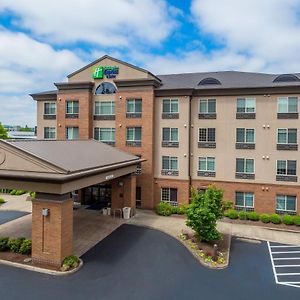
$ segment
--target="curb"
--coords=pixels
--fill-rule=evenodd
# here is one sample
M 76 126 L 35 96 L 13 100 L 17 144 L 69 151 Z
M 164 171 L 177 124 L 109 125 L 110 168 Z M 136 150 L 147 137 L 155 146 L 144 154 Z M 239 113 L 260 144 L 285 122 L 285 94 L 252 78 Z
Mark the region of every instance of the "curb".
M 51 275 L 58 276 L 65 276 L 70 275 L 75 273 L 81 269 L 83 265 L 83 262 L 81 258 L 79 258 L 80 262 L 77 268 L 73 269 L 72 270 L 63 272 L 61 271 L 50 270 L 38 267 L 36 267 L 19 263 L 17 263 L 5 260 L 0 260 L 0 264 L 23 269 L 35 272 Z

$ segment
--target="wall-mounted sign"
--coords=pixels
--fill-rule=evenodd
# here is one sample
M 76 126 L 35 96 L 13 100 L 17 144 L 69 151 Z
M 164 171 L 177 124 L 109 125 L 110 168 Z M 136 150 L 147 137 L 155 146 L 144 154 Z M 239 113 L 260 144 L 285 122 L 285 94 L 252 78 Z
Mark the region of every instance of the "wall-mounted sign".
M 96 66 L 98 67 L 94 67 L 93 71 L 92 76 L 94 79 L 103 79 L 104 77 L 109 78 L 116 78 L 116 75 L 119 74 L 119 67 L 115 66 Z

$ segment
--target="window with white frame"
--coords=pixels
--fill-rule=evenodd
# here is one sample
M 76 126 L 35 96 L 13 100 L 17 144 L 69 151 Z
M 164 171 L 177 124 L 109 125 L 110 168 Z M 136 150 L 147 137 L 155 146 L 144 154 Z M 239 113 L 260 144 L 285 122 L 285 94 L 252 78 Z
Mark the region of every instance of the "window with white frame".
M 162 170 L 167 171 L 178 171 L 178 157 L 168 156 L 162 156 Z
M 295 176 L 297 172 L 297 161 L 295 160 L 277 160 L 277 175 L 288 175 Z
M 250 192 L 236 192 L 235 195 L 235 207 L 238 209 L 253 209 L 254 207 L 254 194 Z
M 207 172 L 215 172 L 215 157 L 199 157 L 198 164 L 198 171 Z
M 254 143 L 254 139 L 255 131 L 254 129 L 242 128 L 237 128 L 236 131 L 236 142 L 239 143 Z
M 199 134 L 198 136 L 199 142 L 215 142 L 216 140 L 216 129 L 214 128 L 199 128 Z
M 277 110 L 278 108 L 278 113 L 298 113 L 298 97 L 294 97 L 293 96 L 289 97 L 279 97 L 277 102 L 278 104 Z
M 236 173 L 241 173 L 254 174 L 254 159 L 238 158 L 236 158 Z
M 66 130 L 66 139 L 70 140 L 74 140 L 79 138 L 79 128 L 77 127 L 67 127 Z
M 161 201 L 163 202 L 167 202 L 174 206 L 176 206 L 178 205 L 177 194 L 177 188 L 168 188 L 164 187 L 162 188 L 161 189 Z
M 44 103 L 44 115 L 56 115 L 56 103 L 54 102 L 46 102 L 48 103 Z
M 126 141 L 129 142 L 139 142 L 141 141 L 142 133 L 142 128 L 140 127 L 127 127 L 126 132 Z
M 256 99 L 254 98 L 238 98 L 237 101 L 237 113 L 255 113 L 256 109 Z
M 54 127 L 44 127 L 44 139 L 55 139 L 56 137 L 56 128 Z
M 165 142 L 178 142 L 178 128 L 163 128 L 162 131 L 162 140 Z
M 284 195 L 276 195 L 276 211 L 286 212 L 290 212 L 295 213 L 297 209 L 296 206 L 297 200 L 296 196 Z
M 95 115 L 115 115 L 115 101 L 95 101 Z
M 215 114 L 216 112 L 216 99 L 201 99 L 199 102 L 199 113 L 204 114 L 211 114 L 211 113 Z
M 142 99 L 127 99 L 127 114 L 131 114 L 142 113 Z
M 95 128 L 94 129 L 94 138 L 102 142 L 115 142 L 115 128 L 101 128 L 97 127 Z
M 277 143 L 280 144 L 297 144 L 297 129 L 295 128 L 280 128 L 278 129 L 277 138 Z
M 163 113 L 170 114 L 175 113 L 179 113 L 179 108 L 178 99 L 163 99 Z
M 66 103 L 66 114 L 78 114 L 79 112 L 79 101 L 77 100 L 67 100 Z

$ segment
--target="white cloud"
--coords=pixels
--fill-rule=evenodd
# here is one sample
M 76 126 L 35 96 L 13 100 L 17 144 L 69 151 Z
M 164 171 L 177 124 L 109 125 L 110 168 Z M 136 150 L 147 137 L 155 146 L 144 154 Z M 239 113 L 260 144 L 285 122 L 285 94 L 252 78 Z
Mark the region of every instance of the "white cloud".
M 49 1 L 33 0 L 20 0 L 16 1 L 6 0 L 2 0 L 0 4 L 0 12 L 7 9 L 12 11 L 20 17 L 16 22 L 19 26 L 31 30 L 33 34 L 48 41 L 61 44 L 80 41 L 85 41 L 94 43 L 98 45 L 113 46 L 131 46 L 133 42 L 156 44 L 164 40 L 176 26 L 175 22 L 170 16 L 174 15 L 174 9 L 169 8 L 165 0 L 115 0 L 111 1 L 103 0 L 87 0 L 83 1 L 65 0 L 53 0 Z

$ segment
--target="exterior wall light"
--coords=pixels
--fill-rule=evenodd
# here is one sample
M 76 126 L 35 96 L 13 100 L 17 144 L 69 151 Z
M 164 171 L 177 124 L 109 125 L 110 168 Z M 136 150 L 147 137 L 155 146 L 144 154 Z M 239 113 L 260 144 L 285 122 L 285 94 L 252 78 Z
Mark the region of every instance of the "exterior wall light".
M 49 212 L 50 212 L 48 208 L 44 208 L 43 210 L 42 208 L 42 216 L 46 217 L 49 216 Z

